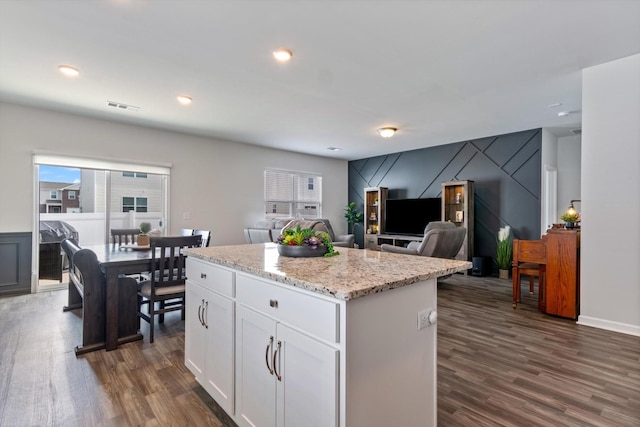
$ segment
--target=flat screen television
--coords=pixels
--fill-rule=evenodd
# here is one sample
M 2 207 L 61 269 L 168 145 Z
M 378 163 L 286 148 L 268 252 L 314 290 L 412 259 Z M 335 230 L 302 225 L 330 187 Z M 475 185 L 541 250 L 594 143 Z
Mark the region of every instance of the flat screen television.
M 420 198 L 416 199 L 387 199 L 385 207 L 386 211 L 385 234 L 412 235 L 422 236 L 424 233 L 424 229 L 429 222 L 434 221 L 441 221 L 441 198 Z

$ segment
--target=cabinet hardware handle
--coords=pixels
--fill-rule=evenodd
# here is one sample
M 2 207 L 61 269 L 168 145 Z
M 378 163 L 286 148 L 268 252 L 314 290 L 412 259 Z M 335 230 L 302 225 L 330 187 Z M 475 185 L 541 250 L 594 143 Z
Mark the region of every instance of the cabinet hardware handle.
M 208 301 L 205 302 L 205 307 L 203 310 L 203 315 L 204 325 L 207 330 L 208 328 Z
M 201 301 L 203 302 L 199 305 L 198 310 L 198 318 L 201 324 L 201 325 L 205 325 L 204 324 L 202 316 L 202 312 L 204 300 Z
M 278 301 L 274 299 L 270 299 L 270 303 L 269 301 L 270 307 L 277 308 L 278 306 Z
M 269 365 L 269 350 L 272 349 L 274 337 L 272 336 L 271 335 L 269 343 L 266 348 L 265 357 L 265 361 L 270 374 L 273 375 L 274 371 Z
M 282 381 L 282 377 L 278 371 L 276 367 L 276 358 L 278 358 L 278 367 L 280 364 L 280 359 L 281 358 L 277 357 L 280 351 L 281 347 L 281 341 L 277 341 L 277 347 L 274 353 L 273 358 L 273 368 L 275 375 L 278 380 L 278 381 Z
M 206 279 L 207 276 L 206 273 L 201 273 L 200 277 L 203 279 Z

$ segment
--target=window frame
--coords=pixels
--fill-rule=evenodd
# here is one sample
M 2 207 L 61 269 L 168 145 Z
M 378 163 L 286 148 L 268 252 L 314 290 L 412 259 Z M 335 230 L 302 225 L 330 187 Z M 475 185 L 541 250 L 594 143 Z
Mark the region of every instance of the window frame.
M 317 173 L 266 168 L 264 172 L 264 210 L 265 220 L 269 220 L 281 218 L 302 217 L 312 219 L 322 217 L 322 175 Z

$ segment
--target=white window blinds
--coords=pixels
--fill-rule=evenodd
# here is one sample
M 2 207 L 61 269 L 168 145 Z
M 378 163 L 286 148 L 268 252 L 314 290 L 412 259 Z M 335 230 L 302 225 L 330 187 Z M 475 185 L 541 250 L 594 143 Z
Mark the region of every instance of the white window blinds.
M 322 179 L 320 175 L 298 172 L 266 169 L 264 177 L 265 219 L 292 217 L 307 218 L 316 218 L 321 217 L 322 197 Z

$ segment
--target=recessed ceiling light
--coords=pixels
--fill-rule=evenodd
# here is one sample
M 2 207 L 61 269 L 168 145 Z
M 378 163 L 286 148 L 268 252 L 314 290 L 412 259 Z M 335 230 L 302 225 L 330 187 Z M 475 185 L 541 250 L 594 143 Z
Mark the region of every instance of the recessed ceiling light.
M 385 127 L 377 129 L 378 133 L 384 138 L 389 138 L 393 136 L 397 130 L 397 128 L 391 127 Z
M 292 58 L 293 54 L 291 50 L 282 48 L 274 51 L 273 50 L 273 55 L 276 60 L 280 62 L 286 62 L 290 60 Z
M 179 103 L 183 105 L 187 105 L 191 104 L 193 100 L 192 99 L 191 97 L 183 95 L 179 96 L 177 96 L 177 99 Z
M 79 74 L 79 70 L 73 67 L 66 65 L 60 65 L 58 68 L 61 73 L 68 77 L 77 77 Z
M 551 108 L 557 107 L 562 105 L 562 103 L 552 103 L 554 104 L 549 104 L 548 107 Z
M 570 111 L 560 111 L 562 112 L 558 112 L 557 115 L 559 117 L 565 117 L 569 115 L 570 113 Z
M 331 146 L 326 148 L 329 150 L 332 151 L 341 151 L 342 149 L 338 147 L 335 147 Z

